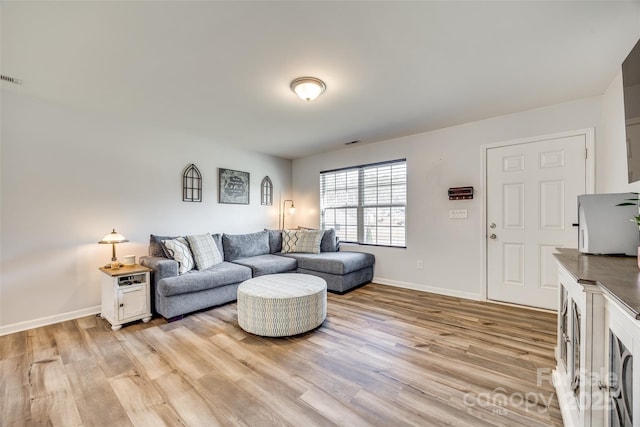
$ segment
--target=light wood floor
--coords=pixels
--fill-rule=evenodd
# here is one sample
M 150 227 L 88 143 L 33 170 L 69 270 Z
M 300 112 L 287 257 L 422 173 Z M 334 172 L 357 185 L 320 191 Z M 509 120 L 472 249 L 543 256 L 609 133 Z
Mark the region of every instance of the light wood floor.
M 214 426 L 218 425 L 267 426 L 406 426 L 563 425 L 550 380 L 555 339 L 555 314 L 459 299 L 374 284 L 370 284 L 345 295 L 328 295 L 328 318 L 319 329 L 292 338 L 260 338 L 246 333 L 237 326 L 235 303 L 192 315 L 171 324 L 156 318 L 147 324 L 135 323 L 113 333 L 106 321 L 92 316 L 0 337 L 0 426 L 52 425 L 57 426 Z

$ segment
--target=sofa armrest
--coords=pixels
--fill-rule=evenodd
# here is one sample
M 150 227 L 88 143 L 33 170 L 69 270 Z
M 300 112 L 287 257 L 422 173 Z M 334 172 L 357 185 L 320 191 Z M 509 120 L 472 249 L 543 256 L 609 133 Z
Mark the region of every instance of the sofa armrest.
M 165 278 L 174 277 L 178 277 L 178 262 L 172 259 L 162 257 L 146 256 L 142 256 L 140 259 L 140 264 L 153 270 L 152 275 L 152 279 L 155 285 L 161 280 Z

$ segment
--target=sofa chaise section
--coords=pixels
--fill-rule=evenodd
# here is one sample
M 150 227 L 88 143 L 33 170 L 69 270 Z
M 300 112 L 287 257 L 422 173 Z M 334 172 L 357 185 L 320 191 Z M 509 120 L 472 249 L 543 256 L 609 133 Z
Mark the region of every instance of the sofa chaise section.
M 338 252 L 322 252 L 318 254 L 294 253 L 286 253 L 280 254 L 284 257 L 292 258 L 297 261 L 297 273 L 316 275 L 324 279 L 327 283 L 327 289 L 334 292 L 341 293 L 347 292 L 353 288 L 370 282 L 373 278 L 373 270 L 375 258 L 372 254 L 357 252 L 340 251 Z

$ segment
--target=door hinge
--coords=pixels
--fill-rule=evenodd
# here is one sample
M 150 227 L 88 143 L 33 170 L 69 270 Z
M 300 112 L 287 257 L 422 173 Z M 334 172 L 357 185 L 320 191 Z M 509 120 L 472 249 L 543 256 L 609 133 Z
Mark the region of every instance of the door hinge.
M 584 151 L 585 156 L 585 159 L 588 159 L 588 150 L 589 149 L 585 148 L 585 153 Z

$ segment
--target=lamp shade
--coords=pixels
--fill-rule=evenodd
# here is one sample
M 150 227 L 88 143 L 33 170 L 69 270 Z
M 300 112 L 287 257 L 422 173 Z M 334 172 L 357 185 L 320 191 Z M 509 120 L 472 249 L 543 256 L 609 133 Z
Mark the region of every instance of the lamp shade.
M 326 87 L 325 83 L 321 80 L 313 77 L 301 77 L 292 81 L 290 86 L 293 91 L 302 99 L 308 101 L 314 100 L 321 94 L 325 91 Z
M 129 242 L 125 237 L 118 233 L 113 229 L 114 230 L 110 233 L 104 236 L 98 243 L 101 244 L 111 244 Z

